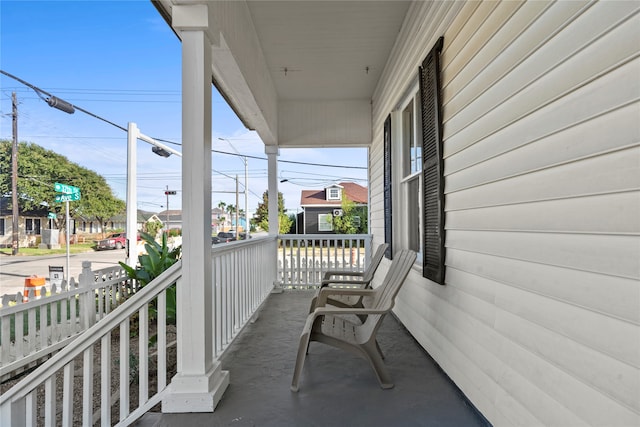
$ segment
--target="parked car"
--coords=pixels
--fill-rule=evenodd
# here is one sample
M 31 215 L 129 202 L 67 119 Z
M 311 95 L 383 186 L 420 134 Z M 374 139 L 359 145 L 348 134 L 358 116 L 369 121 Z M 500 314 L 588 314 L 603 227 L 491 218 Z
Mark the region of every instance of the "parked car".
M 96 250 L 122 249 L 126 246 L 126 232 L 121 232 L 119 233 L 113 233 L 105 238 L 99 241 L 96 246 Z M 141 241 L 140 235 L 137 236 L 137 241 Z
M 231 232 L 219 232 L 216 236 L 212 237 L 212 244 L 226 243 L 229 242 L 234 241 L 236 240 L 235 233 Z

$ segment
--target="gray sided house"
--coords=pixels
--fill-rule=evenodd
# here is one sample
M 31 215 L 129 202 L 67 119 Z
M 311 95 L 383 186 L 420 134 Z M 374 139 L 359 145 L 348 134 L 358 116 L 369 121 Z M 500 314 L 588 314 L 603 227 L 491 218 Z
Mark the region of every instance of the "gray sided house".
M 345 182 L 338 184 L 334 184 L 320 190 L 302 190 L 300 206 L 303 208 L 302 218 L 297 218 L 298 225 L 302 224 L 297 233 L 312 234 L 334 234 L 333 218 L 343 215 L 342 206 L 343 199 L 348 199 L 352 201 L 359 207 L 366 207 L 368 200 L 368 192 L 367 188 L 355 183 L 349 182 Z
M 42 230 L 50 228 L 50 222 L 48 218 L 48 211 L 45 206 L 44 208 L 27 211 L 20 211 L 18 220 L 19 236 L 19 246 L 22 247 L 36 246 L 38 237 L 42 234 Z M 11 205 L 11 201 L 9 197 L 0 197 L 0 247 L 11 247 L 12 243 L 13 227 L 13 221 Z

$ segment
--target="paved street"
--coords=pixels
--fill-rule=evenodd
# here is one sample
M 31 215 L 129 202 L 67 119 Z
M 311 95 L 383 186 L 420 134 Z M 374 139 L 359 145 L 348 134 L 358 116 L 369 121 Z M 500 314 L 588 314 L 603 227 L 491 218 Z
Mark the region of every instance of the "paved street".
M 48 286 L 49 272 L 49 266 L 66 266 L 66 255 L 40 256 L 13 256 L 0 254 L 0 296 L 7 294 L 14 294 L 18 292 L 22 292 L 24 288 L 24 279 L 33 275 L 42 276 L 46 278 Z M 113 265 L 117 265 L 118 261 L 125 261 L 125 250 L 112 250 L 110 251 L 90 252 L 70 255 L 70 268 L 71 276 L 77 280 L 81 271 L 83 261 L 91 261 L 93 270 L 108 267 Z

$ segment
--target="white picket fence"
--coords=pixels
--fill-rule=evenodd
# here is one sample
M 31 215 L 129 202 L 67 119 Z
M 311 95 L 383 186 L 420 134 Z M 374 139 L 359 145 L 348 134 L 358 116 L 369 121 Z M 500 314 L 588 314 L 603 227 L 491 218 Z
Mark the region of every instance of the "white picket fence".
M 283 288 L 310 288 L 319 286 L 325 272 L 329 270 L 356 271 L 364 271 L 370 262 L 372 235 L 346 235 L 309 234 L 305 235 L 279 235 L 280 246 L 278 250 L 278 275 L 277 280 Z
M 81 333 L 90 327 L 135 293 L 137 289 L 134 281 L 127 278 L 126 273 L 121 267 L 117 266 L 91 271 L 91 263 L 85 261 L 78 282 L 72 277 L 68 284 L 64 280 L 59 291 L 54 284 L 48 289 L 44 286 L 39 289 L 41 295 L 37 298 L 35 288 L 30 290 L 26 299 L 20 292 L 14 296 L 4 295 L 0 311 L 0 380 L 5 380 L 39 363 L 65 346 Z

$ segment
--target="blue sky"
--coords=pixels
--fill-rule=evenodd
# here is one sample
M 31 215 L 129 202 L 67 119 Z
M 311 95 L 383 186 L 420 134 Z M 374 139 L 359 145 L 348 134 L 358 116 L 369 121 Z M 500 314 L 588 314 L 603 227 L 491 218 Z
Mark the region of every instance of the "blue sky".
M 126 129 L 128 122 L 135 122 L 142 133 L 149 136 L 179 143 L 181 139 L 181 46 L 178 39 L 149 1 L 1 1 L 0 6 L 0 69 Z M 32 142 L 66 156 L 72 161 L 97 172 L 105 177 L 117 196 L 124 200 L 126 193 L 126 131 L 78 111 L 71 115 L 49 107 L 32 89 L 0 74 L 0 139 L 12 139 L 11 94 L 15 91 L 18 99 L 18 137 L 20 141 Z M 162 158 L 152 153 L 149 144 L 138 141 L 138 208 L 158 212 L 164 210 L 166 205 L 165 188 L 179 191 L 177 196 L 170 196 L 169 208 L 181 208 L 181 163 L 178 157 Z M 355 181 L 365 186 L 367 174 L 365 169 L 315 167 L 279 162 L 279 176 L 289 181 L 280 185 L 288 210 L 296 211 L 302 188 L 321 188 L 332 181 Z M 217 138 L 228 139 L 240 154 L 265 158 L 264 147 L 257 134 L 246 129 L 214 89 L 213 110 L 213 149 L 233 153 L 229 143 Z M 283 149 L 278 160 L 347 165 L 358 167 L 366 167 L 366 149 L 307 149 Z M 225 176 L 239 175 L 242 190 L 244 163 L 240 158 L 214 153 L 212 160 L 214 170 L 212 203 L 215 207 L 219 201 L 235 204 L 235 181 Z M 253 212 L 267 187 L 267 161 L 249 158 L 249 213 Z M 244 209 L 244 198 L 241 194 L 240 205 Z

